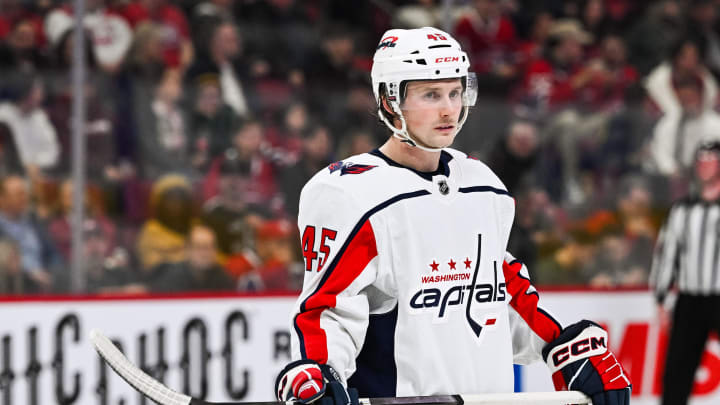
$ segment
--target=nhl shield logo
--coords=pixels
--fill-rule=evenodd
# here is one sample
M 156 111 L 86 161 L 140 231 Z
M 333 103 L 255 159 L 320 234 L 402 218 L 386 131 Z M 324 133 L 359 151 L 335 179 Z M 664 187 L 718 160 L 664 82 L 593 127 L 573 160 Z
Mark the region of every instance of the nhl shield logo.
M 447 195 L 449 192 L 449 187 L 446 180 L 441 180 L 438 182 L 439 192 L 443 195 Z

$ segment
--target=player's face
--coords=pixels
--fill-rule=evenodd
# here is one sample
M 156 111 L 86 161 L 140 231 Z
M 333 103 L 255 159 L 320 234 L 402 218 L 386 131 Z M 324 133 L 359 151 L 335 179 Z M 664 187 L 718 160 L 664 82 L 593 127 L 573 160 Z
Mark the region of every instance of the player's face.
M 716 179 L 720 176 L 720 157 L 717 152 L 709 151 L 701 151 L 697 158 L 695 166 L 696 174 L 699 180 L 703 182 L 707 182 Z
M 404 101 L 400 108 L 406 121 L 408 131 L 414 139 L 423 146 L 433 148 L 441 148 L 449 146 L 453 141 L 457 132 L 458 121 L 463 108 L 462 97 L 463 88 L 460 79 L 450 79 L 446 80 L 426 81 L 415 81 L 408 84 Z

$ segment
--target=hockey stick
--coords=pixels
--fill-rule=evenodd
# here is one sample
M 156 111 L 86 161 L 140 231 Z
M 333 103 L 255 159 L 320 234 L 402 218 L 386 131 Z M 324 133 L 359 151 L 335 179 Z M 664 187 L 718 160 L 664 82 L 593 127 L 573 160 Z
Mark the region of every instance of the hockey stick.
M 105 336 L 99 330 L 93 329 L 90 333 L 90 340 L 95 349 L 114 371 L 136 390 L 161 405 L 285 405 L 281 402 L 241 402 L 227 403 L 207 402 L 174 391 L 148 375 L 136 366 Z M 590 399 L 579 391 L 561 391 L 559 392 L 509 393 L 470 395 L 457 395 L 414 397 L 382 398 L 364 398 L 360 400 L 360 405 L 473 405 L 544 404 L 548 405 L 567 404 L 591 404 Z

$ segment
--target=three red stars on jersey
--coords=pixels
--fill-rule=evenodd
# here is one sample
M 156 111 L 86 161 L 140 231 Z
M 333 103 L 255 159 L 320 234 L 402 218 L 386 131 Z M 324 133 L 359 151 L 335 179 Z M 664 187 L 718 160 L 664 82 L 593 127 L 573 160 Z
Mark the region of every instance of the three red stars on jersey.
M 429 268 L 430 266 L 432 272 L 436 271 L 440 271 L 439 266 L 441 265 L 434 260 L 429 264 Z M 450 270 L 456 270 L 457 268 L 456 269 L 457 262 L 456 262 L 451 258 L 449 262 L 447 263 L 448 265 Z M 461 263 L 465 263 L 465 269 L 470 269 L 471 267 L 472 262 L 469 258 L 465 257 L 467 258 Z

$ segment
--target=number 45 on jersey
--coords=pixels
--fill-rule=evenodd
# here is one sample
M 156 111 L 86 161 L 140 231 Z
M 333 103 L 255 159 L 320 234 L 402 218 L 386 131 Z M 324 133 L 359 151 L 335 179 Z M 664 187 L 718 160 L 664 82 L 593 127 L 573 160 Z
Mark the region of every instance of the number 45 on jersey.
M 306 271 L 313 271 L 314 260 L 318 260 L 317 269 L 318 273 L 322 269 L 330 255 L 330 248 L 327 244 L 327 239 L 334 241 L 338 232 L 328 228 L 321 228 L 319 238 L 317 249 L 316 248 L 316 226 L 308 225 L 304 230 L 301 239 Z M 321 257 L 318 257 L 320 252 Z

